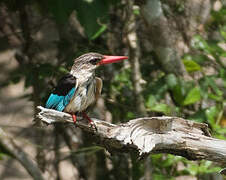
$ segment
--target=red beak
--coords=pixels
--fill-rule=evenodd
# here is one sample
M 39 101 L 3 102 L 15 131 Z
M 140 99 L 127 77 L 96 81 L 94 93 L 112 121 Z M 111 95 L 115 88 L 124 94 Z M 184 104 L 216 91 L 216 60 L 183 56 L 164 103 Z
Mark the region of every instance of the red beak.
M 126 56 L 110 56 L 104 55 L 104 59 L 102 59 L 99 63 L 99 65 L 107 64 L 119 62 L 122 60 L 127 59 L 129 58 Z

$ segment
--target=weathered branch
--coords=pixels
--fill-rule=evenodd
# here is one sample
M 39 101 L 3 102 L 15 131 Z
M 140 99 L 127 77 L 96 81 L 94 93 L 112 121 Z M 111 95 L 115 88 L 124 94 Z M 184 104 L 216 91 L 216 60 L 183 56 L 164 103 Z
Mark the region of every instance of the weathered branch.
M 226 141 L 217 139 L 211 137 L 206 124 L 191 121 L 176 117 L 168 117 L 164 116 L 162 117 L 147 117 L 135 119 L 125 123 L 116 125 L 100 120 L 92 118 L 97 128 L 97 131 L 89 126 L 87 123 L 78 120 L 77 125 L 79 127 L 85 131 L 90 132 L 97 136 L 103 146 L 110 150 L 119 151 L 125 151 L 130 150 L 138 151 L 141 157 L 144 155 L 151 153 L 169 153 L 182 156 L 190 160 L 199 160 L 204 159 L 222 163 L 225 164 L 226 160 Z M 53 110 L 44 108 L 40 106 L 37 108 L 41 110 L 37 117 L 49 124 L 60 122 L 67 123 L 73 123 L 71 115 Z

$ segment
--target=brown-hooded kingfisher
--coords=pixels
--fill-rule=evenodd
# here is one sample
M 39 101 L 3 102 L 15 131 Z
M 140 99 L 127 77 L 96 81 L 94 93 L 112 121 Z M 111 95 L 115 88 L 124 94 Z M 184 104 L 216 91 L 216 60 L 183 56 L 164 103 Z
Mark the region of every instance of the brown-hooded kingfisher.
M 102 87 L 102 80 L 95 76 L 95 69 L 101 65 L 113 63 L 129 58 L 126 56 L 112 56 L 102 55 L 98 53 L 87 53 L 75 59 L 72 67 L 70 73 L 69 73 L 60 79 L 56 87 L 49 97 L 46 103 L 46 108 L 54 109 L 60 111 L 70 113 L 72 116 L 74 123 L 76 123 L 76 117 L 80 112 L 83 117 L 87 119 L 92 126 L 92 120 L 87 116 L 85 112 L 88 107 L 93 104 L 101 93 Z

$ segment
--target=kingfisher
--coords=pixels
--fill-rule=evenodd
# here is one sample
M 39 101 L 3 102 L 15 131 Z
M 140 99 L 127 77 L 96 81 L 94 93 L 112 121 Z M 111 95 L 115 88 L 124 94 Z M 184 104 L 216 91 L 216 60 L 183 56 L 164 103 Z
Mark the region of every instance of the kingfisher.
M 80 113 L 91 125 L 94 125 L 92 120 L 87 116 L 86 111 L 89 106 L 95 103 L 95 102 L 100 95 L 102 90 L 102 82 L 101 78 L 95 76 L 95 71 L 99 66 L 112 63 L 120 62 L 122 60 L 129 58 L 126 56 L 114 56 L 104 55 L 97 53 L 87 53 L 76 58 L 70 72 L 64 76 L 58 81 L 57 85 L 53 91 L 50 95 L 46 103 L 45 107 L 50 109 L 54 109 L 58 111 L 65 112 L 71 114 L 73 119 L 73 122 L 76 123 L 77 117 Z

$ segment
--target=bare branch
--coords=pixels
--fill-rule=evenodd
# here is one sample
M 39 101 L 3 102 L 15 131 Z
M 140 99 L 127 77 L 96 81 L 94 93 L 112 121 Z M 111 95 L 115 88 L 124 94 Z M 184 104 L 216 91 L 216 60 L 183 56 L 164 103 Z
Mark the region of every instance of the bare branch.
M 86 131 L 95 134 L 100 140 L 102 145 L 108 149 L 122 152 L 123 151 L 131 150 L 138 151 L 141 157 L 144 155 L 151 153 L 169 153 L 182 156 L 190 160 L 199 160 L 204 159 L 222 163 L 226 163 L 226 141 L 217 139 L 211 137 L 206 124 L 191 121 L 176 117 L 168 117 L 165 116 L 161 117 L 147 117 L 135 119 L 125 123 L 116 125 L 97 119 L 92 119 L 97 127 L 97 131 L 82 121 L 77 121 L 77 126 Z M 40 106 L 37 108 L 42 111 L 37 116 L 44 122 L 50 124 L 59 122 L 68 123 L 73 123 L 71 115 L 53 110 L 44 108 Z
M 2 131 L 4 130 L 0 129 L 0 144 L 1 148 L 13 157 L 18 160 L 27 171 L 32 177 L 35 180 L 44 180 L 44 178 L 40 170 L 37 166 L 29 157 L 16 143 L 14 139 L 4 132 Z

